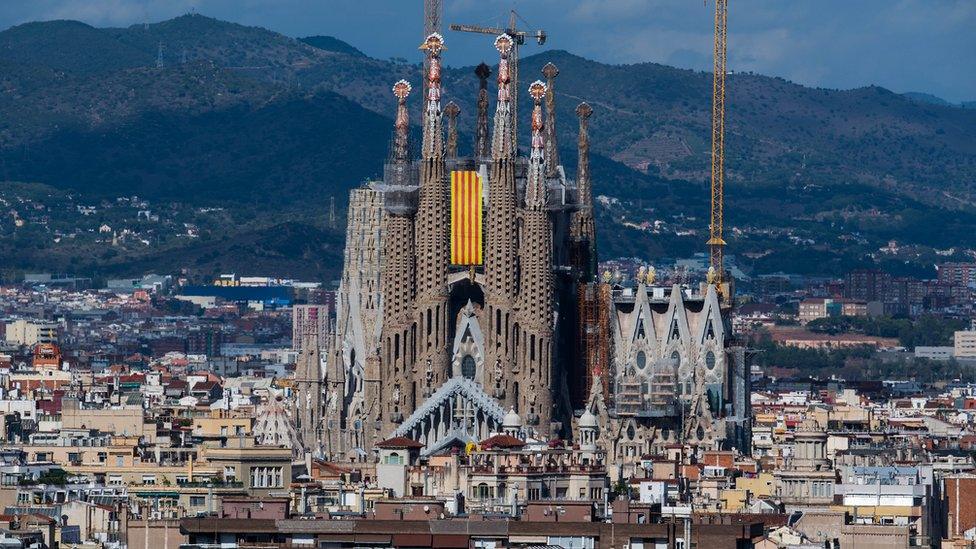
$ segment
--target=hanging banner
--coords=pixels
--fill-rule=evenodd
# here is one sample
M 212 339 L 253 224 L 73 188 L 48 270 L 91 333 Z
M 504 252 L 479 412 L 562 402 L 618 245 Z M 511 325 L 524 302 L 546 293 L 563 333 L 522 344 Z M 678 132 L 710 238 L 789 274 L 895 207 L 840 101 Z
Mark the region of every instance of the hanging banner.
M 467 266 L 483 264 L 482 221 L 482 183 L 480 175 L 474 171 L 451 171 L 451 261 L 453 265 Z

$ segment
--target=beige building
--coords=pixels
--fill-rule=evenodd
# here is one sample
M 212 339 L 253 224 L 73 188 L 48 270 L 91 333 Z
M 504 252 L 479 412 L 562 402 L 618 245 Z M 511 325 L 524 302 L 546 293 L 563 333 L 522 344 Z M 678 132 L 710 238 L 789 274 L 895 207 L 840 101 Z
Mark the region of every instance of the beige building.
M 814 420 L 808 419 L 795 431 L 792 447 L 792 453 L 787 460 L 786 467 L 774 472 L 776 496 L 788 506 L 809 506 L 828 505 L 833 502 L 836 473 L 826 456 L 827 434 Z
M 147 422 L 142 406 L 125 406 L 114 408 L 105 408 L 89 409 L 83 408 L 77 399 L 71 399 L 65 398 L 63 402 L 61 415 L 62 429 L 72 429 L 93 430 L 122 437 L 143 437 L 148 443 L 156 440 L 156 426 L 154 422 Z
M 956 359 L 976 359 L 976 331 L 964 330 L 966 331 L 956 331 L 954 334 L 954 339 L 953 354 Z
M 199 459 L 217 470 L 220 477 L 226 482 L 240 482 L 250 495 L 261 497 L 266 496 L 286 494 L 291 480 L 292 449 L 283 447 L 255 446 L 247 439 L 242 439 L 242 446 L 219 448 L 204 448 Z
M 7 323 L 4 339 L 8 342 L 20 345 L 32 346 L 41 343 L 57 343 L 58 339 L 58 325 L 54 323 L 39 321 L 31 321 L 22 319 L 18 319 Z

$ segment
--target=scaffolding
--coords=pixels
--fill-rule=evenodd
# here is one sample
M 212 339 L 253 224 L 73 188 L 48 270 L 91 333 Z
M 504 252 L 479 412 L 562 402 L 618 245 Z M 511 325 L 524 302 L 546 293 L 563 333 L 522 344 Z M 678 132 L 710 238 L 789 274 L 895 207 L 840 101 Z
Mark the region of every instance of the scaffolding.
M 611 287 L 606 284 L 592 282 L 578 285 L 578 310 L 579 316 L 577 346 L 577 370 L 584 381 L 573 394 L 573 407 L 580 408 L 585 406 L 595 383 L 599 383 L 601 393 L 605 403 L 611 406 L 609 384 L 609 372 L 612 337 L 610 326 L 611 296 Z

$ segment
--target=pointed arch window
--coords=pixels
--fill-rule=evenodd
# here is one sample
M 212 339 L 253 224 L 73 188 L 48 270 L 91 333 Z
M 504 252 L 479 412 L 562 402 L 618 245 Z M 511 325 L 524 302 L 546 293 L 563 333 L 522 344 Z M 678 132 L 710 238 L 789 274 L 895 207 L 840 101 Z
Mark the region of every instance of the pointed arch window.
M 714 321 L 710 316 L 706 323 L 706 328 L 704 336 L 704 340 L 714 340 L 715 338 Z
M 645 339 L 646 335 L 643 318 L 638 319 L 636 337 L 638 339 Z
M 462 376 L 468 379 L 474 379 L 476 372 L 476 366 L 475 359 L 470 355 L 465 355 L 461 363 L 461 370 Z

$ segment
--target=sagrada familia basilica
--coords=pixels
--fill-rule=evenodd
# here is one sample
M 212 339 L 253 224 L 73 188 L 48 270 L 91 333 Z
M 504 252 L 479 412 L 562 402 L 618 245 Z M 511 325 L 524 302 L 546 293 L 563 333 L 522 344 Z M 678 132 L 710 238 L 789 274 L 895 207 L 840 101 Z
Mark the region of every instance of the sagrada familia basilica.
M 749 445 L 749 373 L 745 349 L 730 334 L 727 303 L 713 285 L 657 285 L 653 269 L 642 269 L 632 281 L 598 271 L 587 123 L 594 111 L 587 103 L 578 104 L 578 166 L 573 180 L 560 163 L 556 142 L 555 81 L 559 71 L 550 62 L 542 71 L 545 80 L 531 83 L 531 139 L 527 157 L 519 153 L 516 128 L 517 92 L 512 81 L 513 38 L 503 33 L 493 42 L 499 54 L 496 95 L 488 92 L 489 67 L 483 64 L 475 72 L 480 79 L 474 149 L 470 157 L 458 156 L 457 104 L 442 105 L 441 56 L 445 49 L 442 36 L 432 33 L 421 47 L 427 56 L 419 159 L 411 156 L 408 98 L 412 85 L 402 80 L 393 86 L 396 110 L 393 144 L 382 178 L 351 191 L 344 262 L 331 347 L 302 351 L 296 373 L 298 431 L 304 447 L 330 460 L 369 460 L 376 443 L 400 435 L 420 442 L 428 455 L 482 440 L 494 433 L 516 429 L 525 439 L 570 439 L 580 427 L 594 429 L 610 460 L 629 461 L 668 445 L 681 444 L 708 449 Z M 489 95 L 495 95 L 493 120 L 489 129 Z

